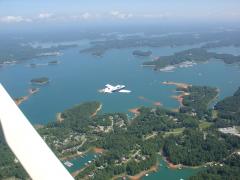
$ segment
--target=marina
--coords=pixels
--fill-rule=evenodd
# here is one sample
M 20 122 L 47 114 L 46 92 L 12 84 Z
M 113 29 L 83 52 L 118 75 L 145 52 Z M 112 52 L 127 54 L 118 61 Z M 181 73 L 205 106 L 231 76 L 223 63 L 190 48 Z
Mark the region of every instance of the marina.
M 64 162 L 64 166 L 65 165 L 68 167 L 72 167 L 74 164 L 68 161 Z

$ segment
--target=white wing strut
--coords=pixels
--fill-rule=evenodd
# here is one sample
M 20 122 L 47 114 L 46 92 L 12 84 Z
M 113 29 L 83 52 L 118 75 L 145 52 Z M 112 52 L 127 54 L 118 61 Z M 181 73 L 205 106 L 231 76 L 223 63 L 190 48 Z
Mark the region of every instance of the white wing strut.
M 0 121 L 5 139 L 7 143 L 24 168 L 33 180 L 73 180 L 73 178 L 54 154 L 51 150 L 46 144 L 21 111 L 16 105 L 0 83 Z

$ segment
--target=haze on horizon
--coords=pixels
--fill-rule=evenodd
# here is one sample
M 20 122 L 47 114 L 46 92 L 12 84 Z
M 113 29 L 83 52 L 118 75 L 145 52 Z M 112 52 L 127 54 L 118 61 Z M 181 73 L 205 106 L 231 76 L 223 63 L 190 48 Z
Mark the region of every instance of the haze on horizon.
M 22 1 L 14 0 L 0 0 L 0 26 L 9 26 L 22 24 L 31 25 L 36 23 L 39 24 L 50 24 L 73 23 L 92 23 L 131 22 L 147 22 L 151 21 L 156 22 L 221 22 L 230 22 L 235 23 L 240 21 L 240 0 L 204 0 L 200 1 L 192 0 L 171 0 L 167 1 L 151 0 L 133 0 L 129 1 L 125 0 L 118 1 L 106 0 L 92 0 L 86 1 L 70 0 L 66 1 L 60 0 L 43 0 L 39 1 L 35 0 L 20 0 Z

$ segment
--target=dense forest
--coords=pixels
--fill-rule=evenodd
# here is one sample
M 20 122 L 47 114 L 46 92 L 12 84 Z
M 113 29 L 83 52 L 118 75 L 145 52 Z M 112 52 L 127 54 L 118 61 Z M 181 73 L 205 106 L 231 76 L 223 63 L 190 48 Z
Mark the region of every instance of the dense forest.
M 100 103 L 98 102 L 87 102 L 89 103 L 85 103 L 78 105 L 77 105 L 70 109 L 65 110 L 62 114 L 61 112 L 61 116 L 64 120 L 63 123 L 59 124 L 60 126 L 64 127 L 68 127 L 79 132 L 85 132 L 89 130 L 87 127 L 88 127 L 90 121 L 89 120 L 92 114 L 94 114 L 96 110 L 100 105 Z
M 21 179 L 26 179 L 28 176 L 25 171 L 21 165 L 17 160 L 13 154 L 10 150 L 9 148 L 5 143 L 2 138 L 4 137 L 0 136 L 0 168 L 1 166 L 0 175 L 0 179 L 3 179 L 11 177 L 15 177 Z M 1 128 L 0 130 L 1 132 Z
M 153 61 L 147 61 L 143 63 L 143 65 L 148 66 L 154 66 L 154 69 L 159 69 L 172 65 L 178 65 L 182 63 L 187 61 L 199 63 L 208 61 L 212 59 L 218 59 L 223 61 L 228 64 L 239 63 L 240 61 L 240 56 L 236 56 L 229 54 L 219 54 L 212 52 L 208 52 L 206 49 L 202 48 L 192 48 L 194 49 L 185 50 L 174 54 L 169 56 L 161 56 L 156 59 Z
M 169 161 L 175 164 L 180 164 L 184 166 L 208 166 L 205 170 L 191 178 L 194 179 L 202 179 L 205 177 L 221 177 L 224 179 L 229 172 L 233 178 L 238 175 L 236 164 L 239 160 L 235 158 L 231 159 L 240 147 L 240 139 L 236 136 L 219 132 L 216 126 L 216 119 L 222 117 L 218 103 L 214 109 L 209 108 L 209 104 L 216 96 L 218 92 L 216 88 L 200 86 L 190 86 L 183 91 L 190 94 L 184 97 L 183 101 L 184 107 L 188 107 L 190 111 L 185 111 L 181 110 L 178 112 L 160 107 L 143 107 L 139 108 L 139 115 L 132 118 L 123 113 L 108 113 L 96 114 L 101 105 L 99 102 L 88 102 L 80 104 L 66 110 L 59 115 L 60 121 L 50 123 L 43 127 L 37 130 L 40 134 L 60 159 L 74 156 L 80 152 L 86 153 L 97 147 L 103 150 L 102 154 L 92 161 L 93 162 L 83 168 L 81 173 L 76 176 L 76 179 L 91 179 L 104 180 L 119 176 L 132 176 L 158 165 L 158 160 L 157 155 L 162 154 Z M 3 141 L 1 142 L 0 153 L 1 157 L 0 162 L 1 168 L 0 173 L 0 177 L 6 177 L 15 176 L 23 179 L 28 176 L 21 167 L 19 163 L 14 163 L 15 158 Z M 227 100 L 227 105 L 230 106 L 236 102 L 233 100 Z M 239 89 L 233 96 L 235 99 L 240 95 Z M 217 163 L 220 167 L 213 167 L 208 165 L 212 163 Z M 219 111 L 217 117 L 213 117 L 213 111 Z M 229 97 L 219 102 L 220 105 Z M 227 112 L 233 110 L 228 108 Z M 219 165 L 224 163 L 224 167 Z M 7 168 L 11 166 L 11 171 Z
M 183 91 L 188 93 L 189 95 L 184 96 L 182 104 L 184 105 L 180 108 L 181 113 L 182 112 L 187 113 L 191 112 L 192 113 L 196 113 L 199 118 L 208 117 L 209 117 L 210 113 L 209 108 L 211 102 L 217 97 L 218 93 L 218 92 L 217 88 L 215 88 L 204 86 L 191 86 L 186 89 L 182 89 Z
M 217 125 L 220 127 L 236 125 L 240 125 L 240 87 L 234 94 L 233 96 L 227 97 L 220 101 L 215 105 L 215 109 L 217 110 L 218 114 L 218 118 L 216 121 Z
M 229 135 L 222 135 L 213 131 L 209 132 L 208 131 L 204 132 L 200 131 L 197 129 L 186 129 L 181 136 L 169 137 L 165 140 L 165 143 L 163 149 L 164 154 L 169 158 L 169 160 L 175 164 L 182 164 L 191 166 L 202 165 L 203 163 L 220 161 L 226 157 L 240 147 L 240 138 Z
M 218 179 L 225 180 L 239 180 L 240 178 L 239 174 L 240 170 L 240 155 L 236 154 L 234 154 L 229 157 L 221 162 L 221 164 L 214 167 L 210 167 L 194 176 L 189 179 L 192 180 L 220 180 Z

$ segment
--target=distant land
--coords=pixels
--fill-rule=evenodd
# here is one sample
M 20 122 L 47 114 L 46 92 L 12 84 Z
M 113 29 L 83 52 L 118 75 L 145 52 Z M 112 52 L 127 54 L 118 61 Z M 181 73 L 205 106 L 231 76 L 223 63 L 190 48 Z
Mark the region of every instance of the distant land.
M 33 84 L 36 84 L 41 85 L 49 83 L 49 78 L 47 77 L 42 77 L 38 78 L 35 78 L 31 80 L 32 85 Z
M 153 37 L 145 35 L 146 36 L 134 35 L 126 36 L 121 39 L 117 39 L 114 35 L 112 39 L 107 39 L 105 35 L 94 34 L 95 39 L 105 37 L 107 40 L 93 40 L 91 37 L 90 47 L 86 48 L 80 50 L 81 53 L 90 53 L 96 56 L 103 56 L 105 52 L 111 49 L 120 49 L 129 48 L 148 47 L 152 48 L 159 47 L 165 47 L 167 46 L 172 47 L 186 45 L 192 45 L 201 44 L 201 48 L 213 48 L 227 46 L 233 46 L 240 47 L 240 31 L 237 30 L 233 31 L 207 32 L 174 34 L 162 35 L 160 34 Z M 34 38 L 30 39 L 13 39 L 6 41 L 6 39 L 2 38 L 4 43 L 0 47 L 0 66 L 17 63 L 35 58 L 38 58 L 50 56 L 56 56 L 60 55 L 62 50 L 63 50 L 80 46 L 76 43 L 62 45 L 59 41 L 59 45 L 55 45 L 48 47 L 32 46 L 30 42 L 35 40 Z M 83 37 L 79 37 L 74 40 L 79 40 Z
M 172 47 L 186 45 L 194 45 L 198 44 L 205 48 L 211 48 L 227 46 L 233 46 L 240 47 L 240 31 L 221 31 L 219 32 L 209 32 L 178 34 L 161 35 L 152 37 L 146 36 L 128 36 L 122 39 L 116 39 L 92 41 L 90 47 L 80 50 L 80 53 L 90 53 L 94 55 L 101 56 L 106 52 L 111 49 L 121 49 L 128 48 L 145 47 L 149 47 L 153 48 L 158 47 L 164 47 L 168 46 Z
M 78 46 L 74 44 L 70 45 L 59 45 L 45 48 L 41 47 L 34 47 L 30 45 L 27 44 L 25 45 L 20 44 L 20 42 L 11 41 L 1 46 L 0 47 L 0 65 L 8 64 L 12 64 L 17 63 L 35 58 L 38 58 L 52 56 L 57 56 L 61 55 L 60 51 L 70 48 L 76 47 Z
M 208 52 L 206 49 L 202 48 L 196 48 L 192 49 L 186 50 L 173 54 L 175 55 L 167 56 L 161 56 L 156 58 L 152 61 L 148 61 L 143 63 L 144 66 L 153 66 L 155 70 L 164 68 L 168 66 L 176 66 L 180 65 L 185 62 L 198 63 L 204 62 L 208 61 L 212 59 L 222 60 L 224 63 L 229 64 L 240 63 L 240 56 L 236 56 L 229 54 L 220 54 L 212 52 Z
M 54 65 L 59 64 L 59 61 L 57 60 L 53 60 L 55 61 L 50 61 L 49 60 L 48 65 Z
M 150 56 L 152 53 L 152 51 L 147 51 L 135 50 L 135 52 L 134 50 L 132 54 L 136 56 L 140 56 L 145 57 Z
M 90 53 L 79 56 L 79 49 L 65 53 L 71 57 L 81 59 L 68 64 L 69 56 L 56 59 L 46 57 L 62 55 L 64 49 L 79 47 L 73 43 L 69 45 L 56 45 L 47 47 L 33 46 L 20 39 L 13 40 L 0 47 L 0 67 L 19 63 L 36 58 L 41 58 L 40 61 L 27 62 L 30 67 L 57 65 L 60 61 L 65 62 L 57 67 L 60 73 L 65 72 L 66 78 L 70 74 L 75 76 L 74 82 L 89 80 L 78 78 L 83 75 L 89 76 L 89 70 L 80 74 L 76 64 L 83 68 L 88 67 L 98 68 L 98 64 L 91 60 L 91 55 L 102 57 L 110 50 L 117 49 L 128 49 L 126 56 L 119 55 L 119 62 L 122 58 L 127 62 L 118 66 L 115 70 L 123 69 L 130 63 L 140 65 L 133 71 L 133 66 L 129 66 L 126 74 L 135 73 L 140 83 L 150 87 L 132 86 L 146 91 L 142 94 L 136 94 L 135 98 L 127 97 L 128 102 L 136 100 L 141 102 L 129 110 L 130 114 L 122 110 L 104 111 L 104 106 L 108 103 L 102 99 L 95 101 L 89 101 L 94 95 L 94 85 L 92 94 L 87 94 L 88 88 L 85 92 L 88 100 L 78 99 L 79 104 L 72 106 L 80 92 L 82 86 L 71 86 L 77 91 L 71 94 L 73 100 L 65 103 L 71 106 L 63 111 L 60 105 L 57 109 L 56 118 L 46 124 L 38 126 L 37 130 L 42 137 L 60 160 L 64 162 L 94 154 L 82 167 L 71 172 L 75 179 L 86 179 L 103 180 L 124 178 L 134 180 L 139 179 L 152 174 L 164 172 L 168 168 L 173 169 L 177 172 L 184 172 L 188 169 L 195 170 L 193 174 L 185 176 L 191 180 L 220 179 L 238 179 L 240 170 L 240 87 L 230 96 L 219 99 L 220 91 L 218 87 L 224 88 L 217 83 L 211 87 L 202 83 L 205 69 L 195 73 L 192 79 L 188 79 L 193 73 L 185 73 L 181 78 L 162 73 L 147 71 L 154 75 L 145 80 L 146 74 L 138 74 L 141 65 L 151 67 L 155 70 L 166 71 L 171 71 L 175 68 L 188 67 L 214 60 L 221 61 L 227 64 L 240 64 L 240 55 L 210 52 L 211 48 L 227 46 L 240 47 L 240 31 L 213 31 L 195 33 L 152 35 L 127 35 L 120 38 L 116 35 L 92 35 L 94 38 L 86 42 L 84 49 L 80 49 L 80 53 Z M 5 143 L 0 133 L 0 179 L 15 177 L 21 179 L 29 179 L 28 175 Z M 28 100 L 31 95 L 38 92 L 40 85 L 49 83 L 52 76 L 57 74 L 49 67 L 44 67 L 42 72 L 46 70 L 45 76 L 39 78 L 33 73 L 30 82 L 32 86 L 29 90 L 28 95 L 16 98 L 15 102 L 19 105 Z M 150 97 L 148 89 L 154 89 L 156 94 L 162 93 L 157 89 L 161 82 L 162 90 L 168 86 L 177 86 L 172 89 L 176 94 L 168 94 L 172 99 L 166 97 L 176 103 L 175 109 L 169 109 L 167 105 L 160 103 L 162 96 Z M 235 88 L 238 81 L 235 78 L 235 70 L 233 75 L 224 77 L 225 84 Z M 32 69 L 20 64 L 22 71 L 37 72 L 42 69 Z M 168 47 L 165 53 L 170 55 L 159 55 L 156 48 Z M 207 74 L 214 73 L 215 63 Z M 176 82 L 171 79 L 182 79 L 187 82 Z M 9 72 L 15 72 L 14 66 L 11 71 L 5 73 L 7 81 Z M 119 109 L 126 106 L 124 100 L 121 106 L 115 106 Z M 29 110 L 38 112 L 39 108 L 37 106 Z M 122 71 L 120 73 L 112 76 L 113 79 L 122 75 Z M 221 69 L 219 78 L 223 78 L 222 72 L 229 72 Z M 112 68 L 107 64 L 103 64 L 106 69 Z M 128 56 L 137 61 L 128 61 Z M 97 78 L 102 79 L 106 78 L 105 74 Z M 44 108 L 46 102 L 40 98 L 42 103 Z M 29 74 L 25 73 L 28 84 Z M 163 166 L 160 161 L 164 161 L 167 166 Z M 87 64 L 90 60 L 95 65 Z M 163 78 L 160 82 L 157 76 Z M 111 107 L 113 101 L 109 100 Z M 194 77 L 199 81 L 193 81 Z M 70 80 L 65 79 L 62 83 Z
M 61 62 L 57 60 L 52 60 L 54 61 L 50 61 L 46 63 L 30 63 L 28 66 L 32 68 L 34 68 L 42 66 L 56 65 L 57 65 Z

